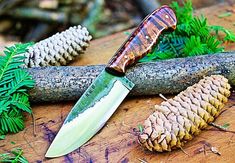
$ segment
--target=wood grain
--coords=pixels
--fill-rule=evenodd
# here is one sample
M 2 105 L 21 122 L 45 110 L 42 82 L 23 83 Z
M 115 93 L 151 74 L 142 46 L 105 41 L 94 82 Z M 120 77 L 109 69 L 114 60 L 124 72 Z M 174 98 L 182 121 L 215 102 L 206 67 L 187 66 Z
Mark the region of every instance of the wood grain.
M 159 37 L 161 33 L 162 33 L 166 30 L 174 30 L 176 27 L 177 22 L 175 14 L 171 8 L 165 5 L 158 9 L 154 11 L 144 19 L 128 38 L 120 48 L 111 59 L 107 65 L 106 70 L 115 75 L 124 75 L 126 71 L 127 67 L 131 66 L 132 64 L 137 63 L 137 61 L 145 56 L 148 52 L 152 50 L 153 46 L 156 44 Z
M 36 128 L 37 136 L 33 136 L 33 130 L 32 119 L 28 114 L 26 117 L 26 129 L 18 134 L 12 135 L 7 135 L 5 140 L 0 141 L 0 153 L 7 151 L 15 147 L 20 147 L 24 149 L 25 156 L 31 162 L 73 162 L 98 162 L 120 162 L 124 163 L 129 162 L 140 162 L 140 160 L 144 160 L 148 162 L 219 162 L 234 162 L 235 158 L 234 154 L 235 148 L 235 138 L 234 133 L 218 131 L 216 128 L 210 127 L 184 146 L 184 150 L 188 155 L 179 150 L 167 153 L 151 153 L 143 150 L 136 141 L 135 128 L 144 121 L 153 110 L 155 104 L 158 104 L 163 100 L 157 96 L 153 97 L 144 96 L 136 98 L 127 98 L 121 105 L 102 130 L 87 143 L 79 149 L 67 156 L 54 159 L 45 159 L 44 155 L 53 138 L 60 127 L 63 120 L 66 116 L 75 102 L 63 102 L 54 104 L 50 103 L 33 105 L 33 110 L 36 121 Z M 77 60 L 73 65 L 83 65 L 102 64 L 106 63 L 126 38 L 126 34 L 122 32 L 117 34 L 93 41 L 88 51 Z M 234 6 L 220 5 L 198 11 L 205 13 L 210 23 L 215 24 L 222 25 L 235 31 L 235 27 L 232 25 L 235 21 L 235 14 L 220 20 L 217 15 L 230 9 Z M 216 124 L 230 123 L 229 130 L 235 131 L 235 95 L 233 93 L 225 107 L 226 111 L 221 114 L 215 121 Z M 210 144 L 215 147 L 221 152 L 221 156 L 214 154 L 208 150 L 206 153 L 199 153 L 200 149 L 203 148 L 204 144 Z M 228 46 L 228 49 L 235 49 L 234 43 L 232 46 Z M 15 144 L 10 143 L 12 140 Z

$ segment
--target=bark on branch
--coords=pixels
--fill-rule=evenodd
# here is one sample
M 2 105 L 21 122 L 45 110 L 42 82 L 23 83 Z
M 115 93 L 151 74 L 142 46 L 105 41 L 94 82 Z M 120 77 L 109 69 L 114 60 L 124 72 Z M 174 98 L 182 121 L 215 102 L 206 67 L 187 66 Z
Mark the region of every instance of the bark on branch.
M 234 85 L 235 77 L 235 52 L 231 52 L 227 53 L 222 53 L 214 55 L 209 55 L 194 57 L 173 59 L 151 63 L 142 63 L 130 68 L 126 75 L 132 82 L 136 84 L 130 95 L 134 96 L 147 95 L 168 94 L 177 93 L 185 89 L 189 86 L 199 81 L 204 76 L 215 74 L 221 74 L 228 78 L 231 85 Z M 83 66 L 73 67 L 69 66 L 65 67 L 54 67 L 34 68 L 28 69 L 28 71 L 36 81 L 36 85 L 34 89 L 30 91 L 30 97 L 32 102 L 37 102 L 48 101 L 52 102 L 70 100 L 77 100 L 102 70 L 106 65 L 95 65 L 93 66 Z

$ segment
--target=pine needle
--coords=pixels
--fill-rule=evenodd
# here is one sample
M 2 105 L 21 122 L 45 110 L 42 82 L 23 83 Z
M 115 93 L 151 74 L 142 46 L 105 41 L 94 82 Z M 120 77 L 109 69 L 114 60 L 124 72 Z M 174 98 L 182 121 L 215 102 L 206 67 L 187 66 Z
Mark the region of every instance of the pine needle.
M 25 44 L 17 44 L 10 47 L 6 47 L 6 50 L 4 51 L 5 55 L 0 57 L 0 135 L 4 135 L 7 133 L 16 133 L 24 129 L 23 115 L 21 114 L 24 112 L 32 113 L 29 102 L 28 95 L 29 97 L 27 90 L 34 86 L 34 82 L 28 72 L 20 67 L 25 63 L 23 62 L 24 58 L 19 54 L 25 53 L 28 47 L 32 45 L 32 43 Z
M 220 18 L 228 17 L 232 15 L 232 12 L 225 12 L 223 13 L 218 15 L 219 19 Z
M 16 148 L 11 151 L 6 153 L 0 154 L 0 162 L 1 162 L 8 163 L 6 162 L 13 163 L 28 163 L 28 161 L 23 155 L 23 150 L 20 148 Z
M 140 133 L 143 133 L 143 125 L 141 124 L 139 124 L 138 127 Z
M 0 135 L 0 140 L 4 140 L 5 139 L 5 135 Z
M 162 60 L 173 58 L 177 58 L 193 56 L 201 55 L 218 53 L 219 52 L 223 52 L 224 48 L 222 45 L 223 42 L 235 42 L 235 34 L 221 26 L 212 26 L 208 25 L 207 19 L 202 15 L 200 17 L 196 16 L 193 16 L 193 8 L 191 0 L 186 0 L 188 1 L 183 1 L 183 6 L 179 6 L 178 2 L 173 1 L 170 6 L 172 7 L 175 12 L 178 21 L 176 30 L 171 33 L 167 33 L 159 37 L 159 42 L 153 49 L 153 51 L 148 54 L 138 62 L 146 62 Z M 221 32 L 225 34 L 222 38 L 219 34 Z
M 208 124 L 220 130 L 224 131 L 228 131 L 228 128 L 229 124 L 227 125 L 225 124 L 221 126 L 221 125 L 216 124 L 212 122 Z

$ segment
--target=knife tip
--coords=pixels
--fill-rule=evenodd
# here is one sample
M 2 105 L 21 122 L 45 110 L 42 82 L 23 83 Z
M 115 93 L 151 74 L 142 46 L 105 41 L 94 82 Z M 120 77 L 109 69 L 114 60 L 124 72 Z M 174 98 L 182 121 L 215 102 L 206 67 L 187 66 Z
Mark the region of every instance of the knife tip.
M 45 155 L 46 158 L 53 158 L 63 156 L 59 154 L 54 153 L 56 152 L 55 151 L 51 151 L 50 148 L 49 148 Z
M 57 156 L 56 156 L 52 154 L 51 155 L 48 151 L 45 155 L 46 158 L 50 158 L 59 157 Z
M 68 150 L 64 151 L 58 150 L 61 148 L 56 148 L 55 146 L 51 145 L 47 151 L 45 155 L 46 158 L 54 158 L 63 156 L 68 154 L 74 150 Z

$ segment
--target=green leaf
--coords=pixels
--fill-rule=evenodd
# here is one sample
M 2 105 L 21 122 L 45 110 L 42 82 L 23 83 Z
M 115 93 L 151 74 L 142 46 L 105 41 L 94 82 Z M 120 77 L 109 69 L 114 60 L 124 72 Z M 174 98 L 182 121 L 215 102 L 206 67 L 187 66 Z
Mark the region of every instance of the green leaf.
M 0 57 L 0 115 L 0 135 L 10 132 L 16 133 L 22 130 L 24 127 L 22 112 L 32 113 L 29 102 L 27 90 L 33 87 L 35 83 L 30 75 L 23 69 L 21 67 L 24 63 L 23 61 L 25 57 L 21 54 L 26 52 L 28 47 L 32 45 L 32 43 L 25 44 L 17 44 L 10 47 L 6 47 L 6 50 L 4 51 L 5 55 Z
M 191 20 L 193 17 L 193 12 L 192 1 L 190 0 L 185 1 L 187 2 L 183 1 L 183 5 L 181 8 L 178 3 L 178 2 L 174 1 L 170 4 L 170 8 L 171 6 L 175 11 L 176 16 L 178 20 L 178 24 L 186 24 L 191 21 Z
M 16 111 L 13 109 L 7 112 L 3 112 L 0 116 L 0 133 L 5 134 L 9 132 L 17 133 L 18 132 L 22 130 L 23 130 L 24 127 L 23 122 L 23 116 L 21 111 Z
M 25 87 L 32 88 L 34 86 L 34 82 L 31 78 L 31 76 L 29 76 L 29 74 L 21 69 L 18 69 L 14 71 L 14 77 L 15 77 L 13 81 L 10 84 L 11 89 L 8 91 L 7 95 L 9 95 L 15 92 L 20 90 L 21 88 Z
M 177 27 L 175 31 L 171 33 L 166 33 L 160 36 L 158 40 L 159 43 L 153 48 L 153 51 L 148 54 L 138 62 L 148 62 L 161 60 L 173 58 L 185 57 L 192 56 L 209 54 L 213 54 L 219 52 L 223 52 L 224 48 L 221 43 L 226 41 L 235 42 L 235 34 L 221 26 L 209 26 L 207 20 L 203 15 L 199 17 L 193 15 L 193 9 L 191 0 L 186 0 L 188 1 L 183 1 L 183 6 L 179 6 L 178 2 L 173 1 L 170 6 L 172 7 L 175 12 L 177 19 Z M 223 32 L 225 35 L 222 41 L 220 40 L 219 32 Z M 214 33 L 216 34 L 214 37 Z
M 17 144 L 15 142 L 11 141 L 11 144 L 14 144 L 12 145 Z
M 140 133 L 143 133 L 143 125 L 139 124 L 138 127 Z
M 226 123 L 220 127 L 227 129 L 229 129 L 227 128 L 231 125 L 228 123 Z
M 0 107 L 1 105 L 0 110 L 0 116 L 2 112 L 5 111 L 9 110 L 11 102 L 6 100 L 1 100 L 0 103 Z
M 225 12 L 223 13 L 218 15 L 219 18 L 222 18 L 231 16 L 233 14 L 230 12 Z
M 19 93 L 14 93 L 16 94 L 13 94 L 11 102 L 10 100 L 11 105 L 13 105 L 22 110 L 29 113 L 32 113 L 32 110 L 31 112 L 29 101 L 27 96 L 23 94 Z
M 197 36 L 191 36 L 189 39 L 188 37 L 185 44 L 185 48 L 184 50 L 185 56 L 195 56 L 205 54 L 205 49 L 206 45 L 202 43 L 200 38 L 199 36 L 195 37 Z
M 0 135 L 0 140 L 4 140 L 5 139 L 5 135 Z
M 16 148 L 11 151 L 6 153 L 0 154 L 0 162 L 4 162 L 4 163 L 8 162 L 13 163 L 28 163 L 28 161 L 23 155 L 23 150 L 20 148 Z
M 193 35 L 202 37 L 206 37 L 211 34 L 209 32 L 209 27 L 207 23 L 207 19 L 203 16 L 201 16 L 201 18 L 196 17 L 191 20 L 190 25 L 190 35 Z
M 216 37 L 212 36 L 210 36 L 208 37 L 203 39 L 203 41 L 206 45 L 206 50 L 205 48 L 206 53 L 210 54 L 212 53 L 223 52 L 224 48 L 224 47 L 221 46 L 222 42 L 223 41 L 219 41 Z
M 225 38 L 224 36 L 223 41 L 228 41 L 235 42 L 235 34 L 229 30 L 228 30 L 221 26 L 214 26 L 216 25 L 212 26 L 209 27 L 212 32 L 213 30 L 216 34 L 218 38 L 219 36 L 219 32 L 221 32 L 225 34 Z

